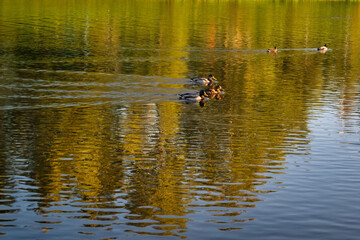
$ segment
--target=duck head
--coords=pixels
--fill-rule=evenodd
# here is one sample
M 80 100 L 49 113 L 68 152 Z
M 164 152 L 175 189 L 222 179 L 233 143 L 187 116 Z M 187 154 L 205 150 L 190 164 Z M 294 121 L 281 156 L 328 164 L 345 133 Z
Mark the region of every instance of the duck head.
M 208 76 L 208 80 L 212 81 L 211 80 L 213 81 L 217 79 L 211 74 Z
M 200 90 L 199 95 L 199 96 L 203 98 L 208 97 L 208 96 L 205 91 L 206 90 Z
M 224 89 L 219 85 L 215 87 L 215 91 L 219 92 L 219 93 L 224 91 Z

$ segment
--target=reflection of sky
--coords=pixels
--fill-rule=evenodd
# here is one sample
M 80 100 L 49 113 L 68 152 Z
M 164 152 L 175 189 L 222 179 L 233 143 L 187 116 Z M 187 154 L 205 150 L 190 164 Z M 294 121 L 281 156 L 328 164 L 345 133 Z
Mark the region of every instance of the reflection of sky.
M 257 208 L 249 210 L 250 214 L 256 221 L 250 223 L 240 234 L 249 237 L 256 237 L 256 239 L 279 239 L 277 233 L 281 232 L 284 239 L 291 239 L 303 236 L 307 239 L 314 239 L 306 235 L 310 231 L 324 239 L 354 239 L 358 230 L 356 226 L 360 220 L 360 216 L 353 212 L 359 212 L 360 185 L 360 157 L 359 124 L 355 123 L 359 121 L 359 115 L 352 114 L 349 120 L 353 123 L 343 127 L 343 119 L 339 118 L 339 110 L 331 106 L 324 106 L 311 111 L 308 125 L 310 132 L 308 136 L 311 140 L 307 155 L 292 154 L 287 156 L 287 174 L 276 175 L 274 181 L 281 182 L 280 190 L 267 197 L 266 201 L 257 203 Z M 284 227 L 293 231 L 283 232 Z M 262 232 L 258 233 L 255 229 L 261 228 Z M 332 226 L 333 231 L 329 232 L 328 227 Z

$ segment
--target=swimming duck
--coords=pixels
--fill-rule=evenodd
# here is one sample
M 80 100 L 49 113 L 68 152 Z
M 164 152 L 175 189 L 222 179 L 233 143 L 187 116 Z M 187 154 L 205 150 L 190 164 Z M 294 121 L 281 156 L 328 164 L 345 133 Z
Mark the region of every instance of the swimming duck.
M 277 53 L 277 48 L 275 45 L 274 48 L 269 48 L 267 51 L 267 52 L 272 53 Z
M 199 85 L 208 85 L 208 86 L 212 85 L 214 80 L 216 80 L 216 79 L 213 75 L 209 75 L 208 78 L 192 78 L 191 81 L 196 84 Z
M 211 88 L 205 89 L 205 93 L 207 94 L 209 98 L 215 98 L 213 97 L 218 96 L 225 90 L 219 85 L 218 84 L 215 88 Z
M 327 51 L 328 50 L 327 45 L 328 44 L 324 44 L 324 46 L 318 47 L 317 50 L 320 51 Z
M 200 90 L 200 92 L 198 93 L 189 93 L 179 94 L 179 99 L 182 100 L 183 100 L 188 103 L 192 103 L 199 102 L 205 99 L 205 97 L 209 97 L 208 96 L 205 91 L 206 90 Z

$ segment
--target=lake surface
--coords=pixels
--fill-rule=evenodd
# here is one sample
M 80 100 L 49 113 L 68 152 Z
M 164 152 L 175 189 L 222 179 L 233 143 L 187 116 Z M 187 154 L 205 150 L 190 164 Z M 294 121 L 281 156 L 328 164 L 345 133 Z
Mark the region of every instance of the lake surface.
M 52 1 L 48 0 L 0 0 L 0 239 L 272 239 L 277 240 L 300 239 L 358 239 L 360 227 L 360 3 L 355 1 L 233 1 L 77 0 Z M 225 91 L 220 99 L 211 99 L 202 105 L 180 102 L 177 94 L 198 91 L 204 87 L 191 85 L 191 77 L 205 77 L 212 73 Z M 269 54 L 265 50 L 275 46 L 279 49 L 277 54 Z M 319 53 L 317 48 L 325 43 L 330 49 Z

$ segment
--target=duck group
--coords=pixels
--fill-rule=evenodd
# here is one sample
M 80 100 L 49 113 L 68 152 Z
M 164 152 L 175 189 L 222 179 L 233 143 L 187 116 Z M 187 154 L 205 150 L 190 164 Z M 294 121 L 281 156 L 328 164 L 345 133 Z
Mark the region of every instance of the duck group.
M 326 43 L 324 45 L 316 48 L 317 50 L 318 51 L 324 53 L 329 50 Z M 270 53 L 276 54 L 278 51 L 278 49 L 275 45 L 274 48 L 270 48 L 266 50 L 269 54 Z
M 223 94 L 224 90 L 220 85 L 216 85 L 214 81 L 216 81 L 216 78 L 212 75 L 210 75 L 206 78 L 202 77 L 198 78 L 194 78 L 190 79 L 191 83 L 198 85 L 204 86 L 205 88 L 200 90 L 199 92 L 191 93 L 187 93 L 179 94 L 179 99 L 187 103 L 200 103 L 201 106 L 204 106 L 205 101 L 207 101 L 210 99 L 221 99 L 221 94 Z
M 217 99 L 221 99 L 221 94 L 223 94 L 224 90 L 220 85 L 216 85 L 215 82 L 217 80 L 211 73 L 207 78 L 203 77 L 193 78 L 190 79 L 191 83 L 197 85 L 206 87 L 198 92 L 192 93 L 187 93 L 179 94 L 179 99 L 187 103 L 199 103 L 203 106 L 205 101 L 215 98 Z M 324 53 L 328 50 L 327 44 L 325 43 L 324 45 L 317 48 L 317 51 Z M 274 48 L 270 48 L 266 50 L 269 53 L 277 54 L 278 50 L 277 46 L 274 46 Z

